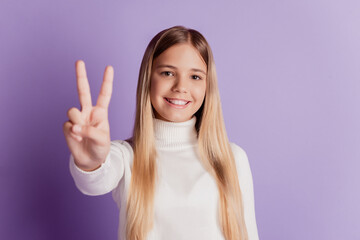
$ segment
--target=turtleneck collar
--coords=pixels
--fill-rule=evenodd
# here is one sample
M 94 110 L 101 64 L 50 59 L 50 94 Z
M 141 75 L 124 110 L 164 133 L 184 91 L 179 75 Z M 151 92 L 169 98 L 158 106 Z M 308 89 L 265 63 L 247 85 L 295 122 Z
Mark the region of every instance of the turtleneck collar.
M 197 143 L 197 133 L 195 128 L 196 118 L 195 114 L 191 119 L 183 122 L 171 122 L 155 118 L 153 118 L 155 139 L 157 148 L 176 149 L 193 146 Z

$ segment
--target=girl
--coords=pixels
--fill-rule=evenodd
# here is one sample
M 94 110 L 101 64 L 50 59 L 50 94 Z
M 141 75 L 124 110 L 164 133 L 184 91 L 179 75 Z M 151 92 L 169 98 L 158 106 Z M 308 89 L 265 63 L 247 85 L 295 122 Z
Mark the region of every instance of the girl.
M 202 34 L 195 30 L 176 25 L 158 33 L 149 43 L 141 63 L 137 88 L 136 105 L 136 114 L 133 135 L 130 139 L 110 141 L 110 134 L 108 118 L 108 107 L 112 91 L 113 69 L 110 65 L 105 70 L 103 82 L 96 106 L 92 105 L 84 62 L 77 60 L 76 67 L 78 92 L 82 109 L 72 108 L 67 112 L 69 120 L 62 126 L 70 152 L 70 171 L 78 190 L 87 195 L 101 195 L 111 191 L 113 198 L 120 210 L 119 219 L 118 239 L 143 240 L 182 239 L 186 240 L 197 239 L 257 240 L 258 236 L 255 216 L 253 186 L 252 176 L 247 156 L 244 150 L 234 143 L 229 142 L 225 129 L 222 113 L 214 61 L 210 46 Z

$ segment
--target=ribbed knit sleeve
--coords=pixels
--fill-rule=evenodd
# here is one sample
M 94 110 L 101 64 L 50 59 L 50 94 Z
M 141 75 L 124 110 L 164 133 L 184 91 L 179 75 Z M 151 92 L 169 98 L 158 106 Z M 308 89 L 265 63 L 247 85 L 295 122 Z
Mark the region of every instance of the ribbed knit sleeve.
M 114 189 L 122 178 L 124 174 L 124 169 L 129 167 L 131 161 L 132 155 L 132 150 L 130 145 L 126 141 L 120 140 L 111 141 L 110 151 L 103 164 L 97 169 L 93 171 L 84 171 L 77 166 L 74 161 L 74 157 L 70 153 L 70 161 L 69 165 L 71 174 L 74 180 L 76 187 L 84 194 L 93 196 L 98 195 L 102 195 L 108 193 Z
M 249 240 L 259 240 L 256 221 L 255 208 L 254 196 L 253 181 L 251 170 L 248 158 L 246 152 L 241 147 L 234 143 L 230 143 L 235 159 L 237 165 L 237 169 L 239 177 L 239 182 L 242 194 L 243 201 L 244 207 L 244 216 L 247 229 L 248 233 Z

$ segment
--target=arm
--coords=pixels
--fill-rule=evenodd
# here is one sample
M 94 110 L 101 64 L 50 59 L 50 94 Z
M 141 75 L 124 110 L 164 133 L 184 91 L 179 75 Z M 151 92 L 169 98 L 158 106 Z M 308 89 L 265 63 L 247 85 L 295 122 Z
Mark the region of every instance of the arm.
M 240 147 L 234 143 L 231 143 L 232 150 L 234 154 L 235 160 L 237 167 L 239 178 L 239 182 L 241 190 L 243 200 L 244 208 L 244 215 L 245 221 L 247 228 L 249 240 L 257 240 L 259 239 L 256 221 L 254 196 L 253 181 L 251 170 L 250 166 L 246 152 Z
M 132 159 L 133 155 L 131 146 L 126 141 L 120 140 L 111 141 L 110 150 L 104 162 L 101 166 L 93 171 L 85 171 L 81 169 L 76 165 L 72 154 L 70 154 L 70 161 L 69 165 L 71 174 L 77 187 L 83 194 L 93 196 L 106 194 L 114 189 L 123 176 L 126 165 L 129 165 Z

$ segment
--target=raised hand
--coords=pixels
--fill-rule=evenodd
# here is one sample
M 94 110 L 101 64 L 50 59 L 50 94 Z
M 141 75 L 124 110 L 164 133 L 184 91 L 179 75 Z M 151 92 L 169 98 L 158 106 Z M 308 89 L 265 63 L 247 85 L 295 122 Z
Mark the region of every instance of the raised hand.
M 76 65 L 77 88 L 81 107 L 81 111 L 74 107 L 70 108 L 67 113 L 69 120 L 63 124 L 63 130 L 67 144 L 74 158 L 76 165 L 80 168 L 86 171 L 91 171 L 97 169 L 104 162 L 106 157 L 110 150 L 110 131 L 108 117 L 108 108 L 110 101 L 112 90 L 114 71 L 112 66 L 107 66 L 104 73 L 103 81 L 99 95 L 95 106 L 92 105 L 89 83 L 88 81 L 84 62 L 80 60 L 76 62 Z

